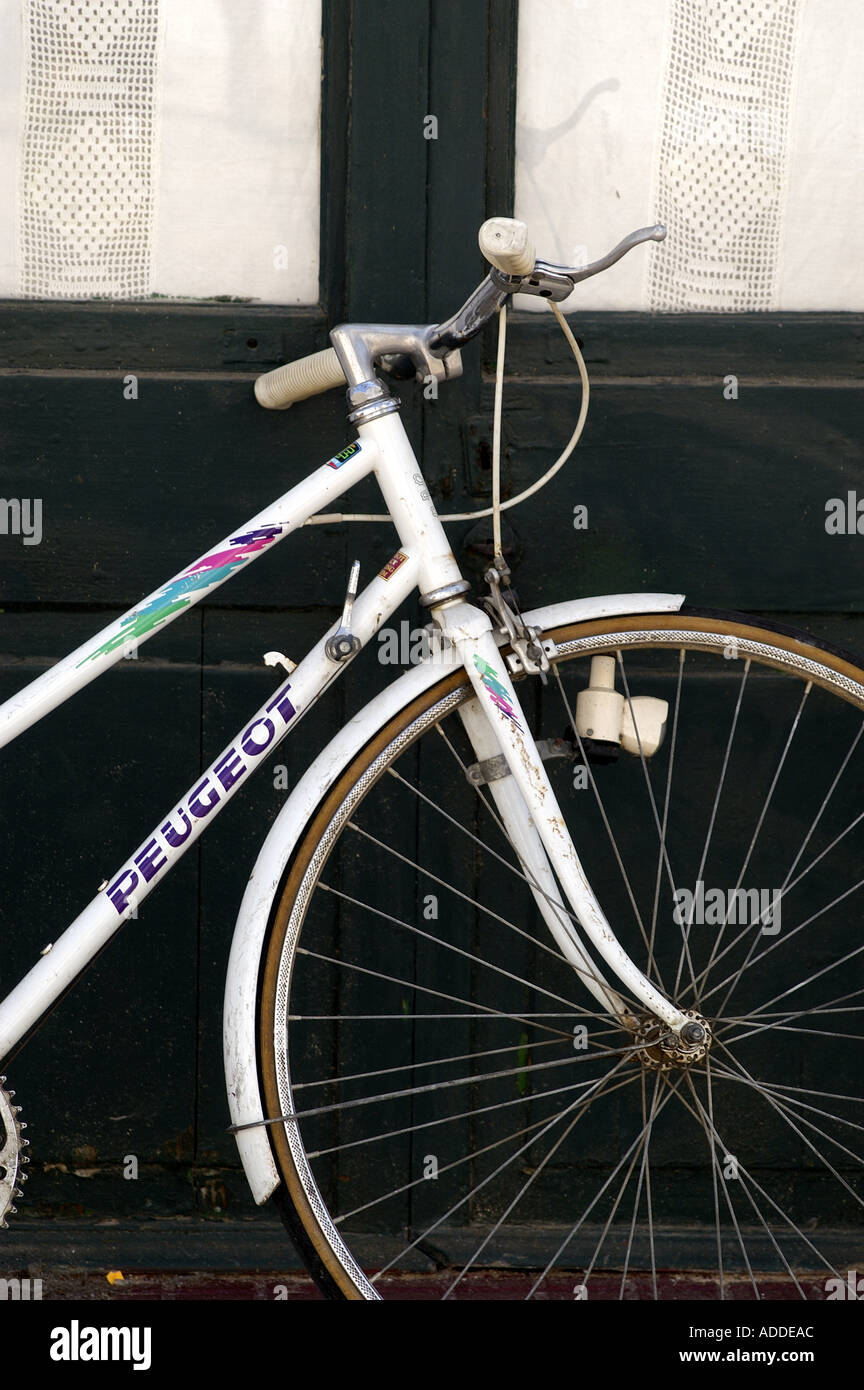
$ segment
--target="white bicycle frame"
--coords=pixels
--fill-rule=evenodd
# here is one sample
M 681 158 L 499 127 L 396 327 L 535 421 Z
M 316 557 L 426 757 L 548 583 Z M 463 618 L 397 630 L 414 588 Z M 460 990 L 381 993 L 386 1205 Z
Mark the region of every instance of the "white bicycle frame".
M 677 1032 L 687 1020 L 636 967 L 619 944 L 596 899 L 576 853 L 485 611 L 454 598 L 433 610 L 447 642 L 443 663 L 414 668 L 368 705 L 314 762 L 277 818 L 249 880 L 232 946 L 225 1000 L 226 1076 L 233 1126 L 252 1126 L 236 1136 L 255 1199 L 262 1202 L 278 1181 L 265 1131 L 257 1080 L 254 1017 L 255 983 L 270 904 L 290 849 L 292 827 L 301 826 L 347 752 L 361 746 L 388 715 L 451 670 L 464 666 L 477 698 L 462 708 L 462 719 L 479 761 L 502 752 L 512 775 L 489 786 L 533 889 L 535 899 L 562 952 L 606 1007 L 623 1014 L 624 1003 L 586 955 L 570 913 L 619 981 L 649 1010 Z M 18 735 L 368 475 L 374 472 L 400 540 L 400 550 L 354 601 L 352 632 L 364 646 L 416 587 L 425 595 L 462 580 L 397 410 L 359 424 L 357 440 L 313 472 L 274 503 L 0 707 L 0 747 Z M 274 747 L 289 734 L 351 660 L 333 660 L 324 649 L 339 624 L 329 630 L 225 749 L 0 1004 L 0 1063 L 15 1048 L 169 871 Z M 642 594 L 581 601 L 525 615 L 533 627 L 605 615 L 679 609 L 682 595 Z

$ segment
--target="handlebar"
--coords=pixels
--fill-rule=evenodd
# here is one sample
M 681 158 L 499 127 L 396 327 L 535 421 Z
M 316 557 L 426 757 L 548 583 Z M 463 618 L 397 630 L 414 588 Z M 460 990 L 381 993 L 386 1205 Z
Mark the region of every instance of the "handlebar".
M 281 366 L 257 378 L 255 382 L 255 394 L 259 404 L 269 409 L 287 409 L 295 402 L 326 391 L 334 387 L 346 384 L 346 378 L 334 348 L 330 347 Z
M 288 363 L 258 377 L 254 385 L 257 401 L 267 409 L 286 409 L 297 402 L 341 385 L 355 387 L 374 376 L 374 362 L 386 368 L 398 357 L 409 357 L 419 378 L 430 375 L 440 379 L 461 374 L 459 348 L 484 328 L 508 297 L 520 292 L 560 302 L 570 296 L 576 284 L 609 268 L 634 247 L 649 240 L 662 241 L 667 234 L 662 224 L 633 231 L 601 259 L 581 267 L 565 267 L 536 259 L 534 245 L 526 225 L 515 219 L 495 217 L 483 223 L 478 234 L 479 247 L 492 270 L 453 317 L 440 325 L 340 325 L 330 333 L 334 346 Z

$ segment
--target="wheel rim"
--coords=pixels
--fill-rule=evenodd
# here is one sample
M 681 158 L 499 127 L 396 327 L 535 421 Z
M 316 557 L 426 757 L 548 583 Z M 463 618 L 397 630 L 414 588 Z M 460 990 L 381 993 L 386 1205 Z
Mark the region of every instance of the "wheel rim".
M 685 621 L 680 616 L 598 623 L 555 633 L 561 657 L 558 722 L 590 654 L 614 648 L 626 688 L 630 678 L 653 689 L 670 688 L 672 731 L 647 773 L 643 811 L 653 832 L 649 853 L 600 785 L 602 768 L 574 795 L 594 799 L 596 828 L 573 836 L 586 867 L 601 862 L 600 846 L 611 825 L 601 877 L 614 909 L 607 916 L 640 966 L 684 1007 L 696 1006 L 712 1024 L 712 1049 L 699 1064 L 659 1070 L 647 1060 L 644 1040 L 602 1016 L 568 967 L 558 964 L 530 911 L 517 907 L 510 874 L 482 898 L 478 885 L 506 875 L 491 841 L 492 817 L 478 809 L 469 845 L 471 892 L 455 895 L 454 859 L 435 866 L 422 827 L 409 854 L 392 785 L 456 839 L 448 786 L 423 802 L 400 768 L 418 764 L 430 739 L 457 758 L 457 707 L 470 695 L 456 676 L 431 707 L 419 702 L 327 799 L 306 855 L 295 864 L 275 923 L 262 1004 L 263 1073 L 271 1115 L 300 1114 L 275 1130 L 278 1158 L 301 1219 L 337 1286 L 349 1296 L 409 1293 L 412 1279 L 448 1297 L 476 1296 L 485 1278 L 503 1297 L 679 1296 L 689 1276 L 716 1297 L 825 1296 L 824 1285 L 845 1274 L 860 1219 L 860 1091 L 855 1086 L 855 1056 L 861 1058 L 857 877 L 838 886 L 830 904 L 815 880 L 835 879 L 860 847 L 860 826 L 845 829 L 839 802 L 848 804 L 863 750 L 864 686 L 850 661 L 725 618 Z M 695 864 L 671 826 L 671 810 L 696 815 L 682 790 L 682 763 L 708 796 Z M 671 950 L 669 902 L 673 887 L 703 883 L 726 894 L 719 922 L 695 896 Z M 793 755 L 802 749 L 797 786 L 816 768 L 823 784 L 811 786 L 817 819 L 800 814 L 790 830 Z M 748 899 L 755 918 L 742 928 L 730 919 L 730 891 L 780 892 L 773 913 L 784 925 L 772 933 L 771 897 Z M 746 833 L 722 826 L 721 810 L 740 811 L 731 789 L 732 770 L 751 781 Z M 547 691 L 533 710 L 531 727 L 547 737 L 554 709 Z M 396 901 L 382 864 L 414 877 L 413 912 L 403 883 Z M 363 904 L 354 889 L 359 875 L 386 888 Z M 439 1265 L 446 1272 L 396 1278 L 395 1270 Z M 620 876 L 618 859 L 652 860 Z M 351 1058 L 337 1084 L 331 1067 L 338 1055 Z M 744 714 L 763 741 L 745 743 Z M 495 1274 L 505 1264 L 526 1266 L 520 1276 Z M 699 737 L 697 705 L 711 730 Z M 733 637 L 738 650 L 716 669 Z M 684 705 L 684 692 L 697 689 L 696 706 Z M 737 855 L 737 867 L 720 872 L 719 863 Z M 789 921 L 796 894 L 803 912 Z

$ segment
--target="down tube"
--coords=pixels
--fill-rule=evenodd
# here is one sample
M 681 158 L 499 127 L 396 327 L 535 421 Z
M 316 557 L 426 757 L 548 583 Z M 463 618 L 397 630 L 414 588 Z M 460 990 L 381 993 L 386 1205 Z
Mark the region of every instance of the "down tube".
M 0 1005 L 0 1062 L 72 983 L 84 967 L 164 877 L 251 774 L 286 735 L 292 732 L 302 717 L 350 662 L 336 665 L 325 656 L 325 642 L 339 624 L 335 623 L 196 783 L 70 925 Z M 364 646 L 417 585 L 418 564 L 414 554 L 402 549 L 356 599 L 351 627 Z

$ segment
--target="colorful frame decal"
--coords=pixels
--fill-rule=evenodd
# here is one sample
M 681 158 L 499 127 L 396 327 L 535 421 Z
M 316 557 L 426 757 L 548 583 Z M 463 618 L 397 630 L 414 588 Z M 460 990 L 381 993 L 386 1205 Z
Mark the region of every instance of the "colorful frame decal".
M 480 656 L 474 655 L 473 659 L 474 665 L 480 676 L 481 682 L 488 693 L 492 701 L 500 711 L 520 732 L 524 732 L 510 701 L 507 690 L 501 682 L 496 671 Z
M 260 527 L 230 538 L 227 543 L 228 548 L 215 551 L 199 559 L 187 570 L 167 583 L 140 607 L 124 617 L 119 631 L 77 663 L 79 667 L 124 645 L 150 635 L 155 628 L 191 603 L 190 595 L 220 583 L 279 537 L 283 531 L 282 525 L 273 524 Z
M 379 572 L 379 577 L 387 582 L 397 570 L 407 561 L 408 557 L 406 553 L 402 551 L 398 551 L 385 565 Z
M 348 446 L 330 459 L 325 466 L 335 469 L 339 468 L 350 459 L 356 456 L 361 451 L 361 442 L 358 440 Z

